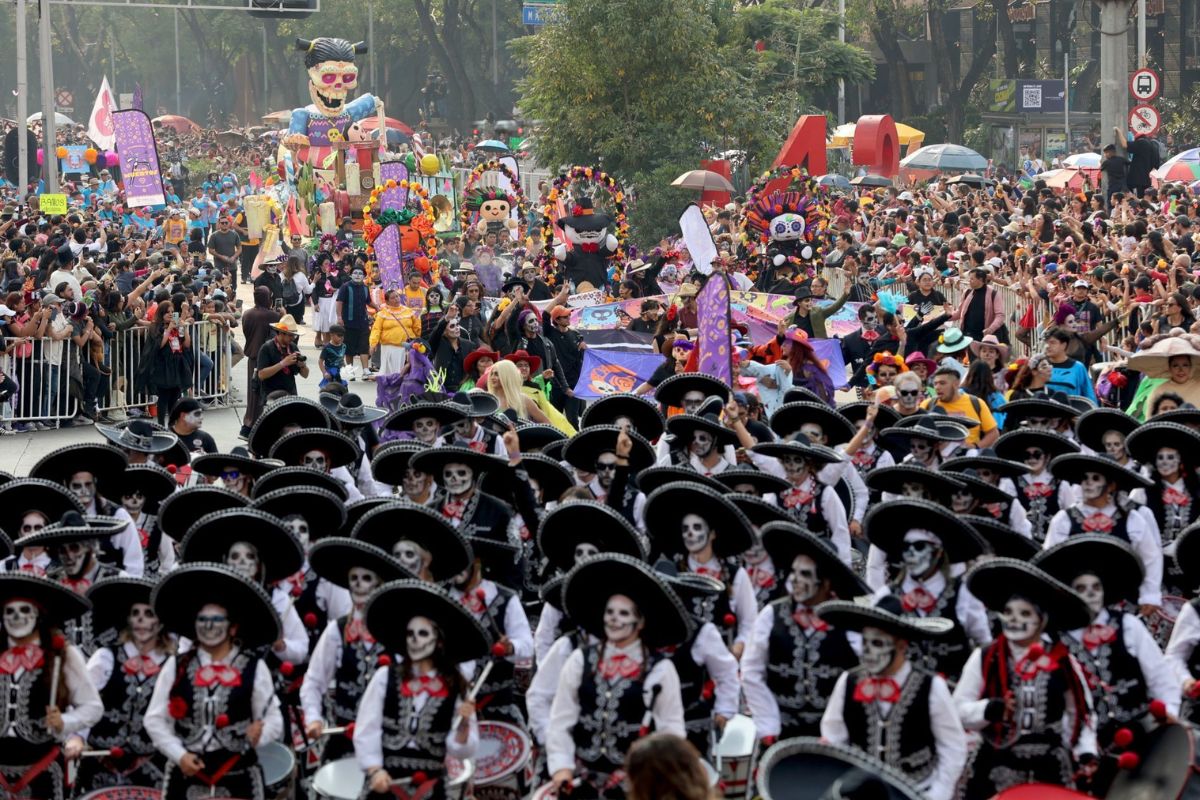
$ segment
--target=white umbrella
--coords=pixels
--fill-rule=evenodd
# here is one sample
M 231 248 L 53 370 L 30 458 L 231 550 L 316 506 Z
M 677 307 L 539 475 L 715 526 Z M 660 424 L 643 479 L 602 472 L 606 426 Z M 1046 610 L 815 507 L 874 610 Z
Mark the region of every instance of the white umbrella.
M 1096 153 L 1079 153 L 1066 156 L 1061 162 L 1064 167 L 1075 167 L 1083 169 L 1099 169 L 1102 158 L 1100 154 Z
M 55 112 L 55 125 L 74 125 L 76 123 L 66 115 L 59 112 Z M 40 122 L 43 117 L 42 112 L 36 112 L 28 117 L 27 124 L 31 124 L 35 122 Z
M 963 146 L 948 144 L 936 144 L 923 147 L 901 160 L 900 165 L 907 168 L 916 169 L 939 170 L 981 171 L 988 167 L 987 159 L 972 149 Z

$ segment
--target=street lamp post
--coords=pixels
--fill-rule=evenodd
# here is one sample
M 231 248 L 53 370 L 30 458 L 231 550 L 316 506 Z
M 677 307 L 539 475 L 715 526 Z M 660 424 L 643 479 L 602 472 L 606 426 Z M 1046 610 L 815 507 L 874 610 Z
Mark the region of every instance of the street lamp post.
M 39 0 L 39 10 L 40 14 L 39 29 L 40 50 L 39 57 L 41 78 L 43 141 L 43 160 L 47 193 L 58 193 L 58 174 L 55 109 L 55 93 L 52 62 L 50 0 Z

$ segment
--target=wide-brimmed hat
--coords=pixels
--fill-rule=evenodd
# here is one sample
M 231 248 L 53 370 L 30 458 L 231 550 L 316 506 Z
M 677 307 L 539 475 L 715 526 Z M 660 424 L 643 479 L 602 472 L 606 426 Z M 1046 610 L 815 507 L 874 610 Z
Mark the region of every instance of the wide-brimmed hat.
M 1129 357 L 1126 365 L 1131 369 L 1138 371 L 1151 378 L 1170 378 L 1169 361 L 1174 356 L 1187 356 L 1193 359 L 1193 370 L 1200 359 L 1200 353 L 1188 338 L 1180 336 L 1169 336 L 1157 342 L 1150 347 Z
M 1002 434 L 994 444 L 994 449 L 998 456 L 1004 459 L 1024 463 L 1026 450 L 1033 448 L 1041 449 L 1050 458 L 1059 455 L 1080 452 L 1079 444 L 1059 434 L 1040 430 L 1021 429 Z
M 815 610 L 820 618 L 834 627 L 847 631 L 860 632 L 866 627 L 876 628 L 905 641 L 917 641 L 942 638 L 954 628 L 954 622 L 942 617 L 925 617 L 904 614 L 899 596 L 886 594 L 876 599 L 864 595 L 854 600 L 839 599 L 822 602 Z
M 571 209 L 571 214 L 558 219 L 558 224 L 563 227 L 570 227 L 577 231 L 584 232 L 592 232 L 599 231 L 610 226 L 613 221 L 612 216 L 602 211 L 595 211 L 593 201 L 590 197 L 583 196 L 574 199 Z
M 992 484 L 980 477 L 977 471 L 971 468 L 953 472 L 954 479 L 963 484 L 963 488 L 956 491 L 968 492 L 982 505 L 1011 502 L 1013 498 L 997 486 Z
M 612 425 L 591 427 L 581 430 L 568 440 L 562 451 L 562 458 L 572 466 L 584 472 L 590 473 L 594 472 L 597 459 L 604 452 L 615 452 L 616 443 L 621 429 Z M 632 475 L 656 463 L 655 450 L 640 434 L 631 431 L 627 434 L 634 444 L 629 456 L 629 468 Z
M 524 453 L 518 469 L 524 469 L 531 479 L 536 481 L 542 492 L 544 504 L 560 498 L 563 493 L 576 484 L 573 475 L 556 460 L 539 453 Z M 490 473 L 485 480 L 485 487 L 493 478 L 507 475 L 516 480 L 516 471 Z
M 760 443 L 753 446 L 752 450 L 756 453 L 767 456 L 777 458 L 788 456 L 796 456 L 820 465 L 842 462 L 846 459 L 843 455 L 829 447 L 811 442 L 806 437 L 802 440 L 797 439 L 786 441 Z
M 1182 463 L 1188 467 L 1200 466 L 1200 433 L 1189 427 L 1174 422 L 1161 422 L 1155 419 L 1141 425 L 1127 437 L 1125 445 L 1127 451 L 1139 463 L 1152 465 L 1158 452 L 1163 448 L 1172 448 L 1179 452 L 1182 458 Z
M 310 553 L 310 562 L 314 571 L 322 578 L 337 586 L 348 589 L 350 568 L 358 567 L 370 570 L 378 576 L 378 583 L 385 583 L 396 580 L 413 579 L 417 578 L 388 553 L 379 548 L 364 541 L 343 537 L 330 537 L 314 544 Z
M 1103 437 L 1106 432 L 1115 430 L 1127 438 L 1140 424 L 1138 420 L 1121 410 L 1115 408 L 1099 407 L 1086 412 L 1078 417 L 1075 423 L 1075 432 L 1080 443 L 1098 453 L 1105 452 Z
M 551 425 L 545 424 L 527 423 L 517 426 L 516 431 L 518 438 L 519 448 L 522 452 L 527 454 L 536 452 L 540 453 L 543 447 L 555 441 L 566 440 L 567 436 L 563 432 Z
M 146 513 L 157 514 L 161 502 L 174 493 L 179 486 L 173 475 L 157 464 L 128 464 L 107 489 L 115 502 L 136 492 L 140 493 L 144 499 L 144 509 Z
M 280 489 L 255 497 L 250 507 L 266 512 L 282 520 L 297 514 L 308 524 L 310 541 L 337 534 L 345 524 L 346 512 L 344 501 L 337 495 L 327 490 L 311 486 Z
M 737 466 L 714 474 L 712 478 L 730 491 L 735 491 L 740 486 L 752 486 L 755 494 L 762 495 L 783 492 L 792 486 L 786 479 L 758 469 L 744 466 Z
M 363 615 L 369 632 L 390 652 L 406 653 L 407 627 L 412 618 L 420 616 L 431 620 L 440 632 L 440 647 L 449 661 L 456 663 L 482 658 L 488 654 L 491 643 L 489 636 L 475 616 L 461 603 L 440 587 L 419 580 L 400 580 L 388 583 L 377 589 L 367 603 Z
M 904 538 L 911 530 L 924 530 L 938 538 L 949 563 L 965 563 L 987 551 L 986 543 L 964 520 L 945 507 L 928 501 L 910 498 L 901 498 L 881 502 L 872 506 L 864 517 L 862 525 L 864 534 L 873 544 L 895 559 L 899 558 L 904 548 Z
M 1142 562 L 1130 544 L 1112 535 L 1091 533 L 1071 535 L 1063 542 L 1046 549 L 1034 557 L 1030 562 L 1069 587 L 1079 575 L 1090 574 L 1099 577 L 1104 590 L 1106 605 L 1113 605 L 1120 599 L 1136 604 L 1144 574 Z
M 296 396 L 290 396 L 273 401 L 266 406 L 253 426 L 247 438 L 247 444 L 251 452 L 260 455 L 267 454 L 283 434 L 285 428 L 296 426 L 302 429 L 314 428 L 327 429 L 332 427 L 330 416 L 320 404 L 310 399 Z
M 276 467 L 255 481 L 251 493 L 256 498 L 281 489 L 300 489 L 308 487 L 318 488 L 333 493 L 344 502 L 348 496 L 347 488 L 339 479 L 329 474 L 304 467 Z
M 830 544 L 793 522 L 782 521 L 765 524 L 759 532 L 763 547 L 767 552 L 781 581 L 789 576 L 792 563 L 797 555 L 809 556 L 816 563 L 821 580 L 829 580 L 833 591 L 838 598 L 849 599 L 870 593 L 869 587 L 850 567 L 843 562 Z
M 466 419 L 470 416 L 468 407 L 457 404 L 448 400 L 440 402 L 421 402 L 405 405 L 387 415 L 382 427 L 389 429 L 402 432 L 411 432 L 413 424 L 419 419 L 426 418 L 431 418 L 437 421 L 441 428 Z
M 618 512 L 608 506 L 595 501 L 578 501 L 555 507 L 542 519 L 537 535 L 538 546 L 553 568 L 569 571 L 575 564 L 575 548 L 582 543 L 592 544 L 602 553 L 621 553 L 644 561 L 646 554 L 642 540 L 636 529 Z
M 575 566 L 566 576 L 563 589 L 563 609 L 574 624 L 602 640 L 606 638 L 604 623 L 605 608 L 613 595 L 620 594 L 630 598 L 636 605 L 644 624 L 640 638 L 649 648 L 656 649 L 680 644 L 688 639 L 693 629 L 693 623 L 681 600 L 652 568 L 641 560 L 620 554 L 611 553 L 594 556 Z
M 1200 408 L 1195 407 L 1190 403 L 1185 402 L 1181 407 L 1172 410 L 1161 412 L 1153 416 L 1153 421 L 1165 421 L 1174 422 L 1192 427 L 1195 426 L 1200 426 Z
M 128 523 L 124 520 L 113 517 L 85 516 L 70 510 L 57 521 L 49 525 L 41 531 L 21 539 L 21 547 L 41 547 L 49 549 L 76 543 L 104 539 L 122 531 Z
M 982 448 L 974 455 L 957 456 L 946 460 L 939 467 L 943 471 L 959 473 L 969 469 L 974 470 L 986 469 L 1001 476 L 1015 479 L 1029 473 L 1029 468 L 1023 463 L 999 457 L 993 448 Z
M 241 508 L 213 512 L 200 517 L 191 527 L 180 543 L 179 550 L 180 561 L 185 563 L 206 562 L 224 563 L 231 547 L 238 542 L 247 542 L 255 548 L 264 573 L 263 580 L 267 585 L 296 574 L 303 565 L 304 555 L 299 543 L 280 518 L 252 508 Z
M 990 516 L 980 515 L 966 515 L 961 518 L 970 525 L 987 544 L 993 555 L 1027 561 L 1040 551 L 1040 544 L 1031 538 L 1016 531 L 1007 523 L 1007 514 L 1004 520 Z
M 681 523 L 687 514 L 696 514 L 703 518 L 716 533 L 712 548 L 717 557 L 725 558 L 739 555 L 754 546 L 754 538 L 749 520 L 737 507 L 719 492 L 692 482 L 668 483 L 648 495 L 644 509 L 644 517 L 646 530 L 660 550 L 669 556 L 686 552 L 682 540 Z
M 66 513 L 72 511 L 82 514 L 84 509 L 80 501 L 62 484 L 36 478 L 19 478 L 0 486 L 0 529 L 15 539 L 19 537 L 23 516 L 36 511 L 46 517 L 47 525 L 55 523 Z
M 781 741 L 770 747 L 762 757 L 757 770 L 757 795 L 764 800 L 923 800 L 927 796 L 901 772 L 871 757 L 857 747 L 835 745 L 814 737 L 796 737 Z
M 522 552 L 522 547 L 518 544 L 477 536 L 467 536 L 466 540 L 471 549 L 474 559 L 480 561 L 482 577 L 503 585 L 514 585 L 516 566 Z
M 134 419 L 121 426 L 96 425 L 96 428 L 107 440 L 120 449 L 152 454 L 164 453 L 179 441 L 174 433 L 160 429 L 147 421 Z
M 1007 558 L 993 558 L 976 565 L 966 573 L 964 580 L 969 589 L 990 611 L 1001 612 L 1011 598 L 1019 596 L 1035 604 L 1048 616 L 1047 631 L 1073 630 L 1086 626 L 1092 620 L 1092 614 L 1084 600 L 1068 586 L 1060 582 L 1040 568 L 1029 563 Z
M 218 563 L 192 563 L 180 565 L 162 577 L 152 593 L 150 601 L 165 629 L 182 637 L 195 638 L 196 615 L 205 605 L 214 604 L 224 607 L 230 622 L 237 625 L 236 639 L 248 648 L 268 645 L 280 639 L 282 626 L 266 590 L 225 565 Z
M 1173 558 L 1177 567 L 1182 574 L 1182 581 L 1190 591 L 1189 594 L 1194 593 L 1200 585 L 1200 540 L 1200 520 L 1184 528 L 1176 538 Z
M 220 487 L 205 485 L 198 485 L 181 489 L 165 499 L 160 505 L 157 521 L 161 530 L 177 542 L 181 540 L 196 521 L 205 515 L 216 511 L 249 507 L 250 501 L 242 495 Z
M 914 438 L 920 438 L 940 442 L 962 442 L 968 437 L 967 428 L 947 417 L 940 418 L 932 414 L 921 414 L 905 419 L 913 419 L 909 424 L 898 424 L 880 431 L 881 438 L 892 441 L 901 440 L 907 442 Z
M 108 491 L 108 483 L 125 469 L 128 460 L 126 454 L 118 448 L 106 444 L 94 443 L 81 443 L 60 448 L 40 458 L 29 471 L 29 477 L 45 479 L 60 484 L 66 484 L 72 475 L 81 472 L 89 472 L 104 491 Z
M 910 369 L 919 364 L 925 366 L 929 375 L 932 375 L 938 368 L 938 363 L 920 351 L 914 351 L 905 358 L 905 365 Z
M 794 520 L 790 514 L 776 503 L 767 501 L 756 495 L 729 492 L 724 495 L 749 521 L 754 529 L 761 529 L 764 525 L 773 522 Z
M 300 466 L 305 454 L 311 451 L 320 451 L 326 454 L 329 469 L 350 465 L 358 461 L 361 455 L 358 447 L 350 437 L 343 433 L 331 430 L 310 429 L 291 432 L 282 436 L 271 446 L 270 457 L 281 461 L 288 466 Z
M 523 361 L 527 363 L 531 376 L 536 375 L 541 372 L 542 361 L 540 357 L 529 353 L 525 349 L 520 349 L 508 354 L 503 357 L 503 360 L 509 361 L 515 363 Z
M 884 405 L 875 406 L 873 402 L 863 401 L 857 401 L 839 405 L 837 411 L 846 419 L 855 424 L 861 420 L 865 419 L 867 409 L 874 407 L 878 409 L 874 424 L 876 430 L 881 430 L 894 425 L 900 420 L 899 412 L 890 406 Z
M 937 352 L 944 354 L 951 354 L 960 352 L 969 347 L 975 339 L 964 334 L 962 330 L 956 327 L 950 327 L 945 329 L 939 337 L 938 342 Z
M 135 603 L 151 605 L 151 594 L 157 583 L 156 579 L 122 576 L 116 576 L 101 579 L 89 587 L 85 593 L 92 606 L 92 629 L 95 634 L 118 633 L 128 625 L 127 619 L 131 608 Z
M 276 331 L 294 334 L 299 334 L 300 330 L 294 317 L 290 314 L 285 314 L 279 321 L 269 324 L 270 328 Z
M 481 345 L 471 352 L 464 358 L 463 369 L 465 374 L 469 374 L 474 368 L 479 360 L 485 357 L 489 358 L 494 362 L 501 360 L 501 354 L 498 352 L 489 348 L 485 345 Z
M 995 334 L 986 334 L 979 340 L 971 342 L 970 347 L 972 353 L 978 358 L 982 346 L 989 346 L 995 349 L 999 352 L 999 364 L 1006 364 L 1011 350 L 1007 344 L 1001 343 Z
M 211 478 L 220 478 L 227 472 L 232 471 L 256 480 L 277 467 L 279 463 L 272 460 L 262 460 L 252 458 L 248 455 L 233 453 L 206 453 L 195 458 L 190 462 L 193 471 Z
M 580 420 L 580 429 L 601 425 L 613 425 L 618 418 L 625 417 L 629 419 L 634 430 L 650 441 L 656 440 L 665 431 L 665 422 L 659 407 L 650 401 L 632 393 L 620 393 L 603 397 L 588 406 L 583 413 Z
M 465 464 L 472 469 L 476 478 L 487 472 L 508 469 L 508 463 L 502 458 L 459 445 L 444 445 L 436 448 L 428 448 L 412 456 L 409 462 L 411 468 L 432 476 L 440 481 L 444 467 L 453 463 Z
M 684 395 L 692 391 L 698 391 L 703 393 L 705 397 L 716 396 L 721 399 L 722 404 L 727 403 L 730 397 L 730 389 L 725 383 L 715 376 L 702 373 L 679 373 L 664 380 L 657 388 L 655 392 L 655 398 L 663 407 L 682 407 L 682 399 Z
M 18 571 L 0 572 L 0 607 L 13 600 L 28 600 L 37 606 L 40 613 L 57 624 L 80 617 L 91 609 L 91 603 L 86 597 L 63 584 L 46 578 Z
M 812 390 L 802 386 L 793 386 L 786 390 L 783 397 L 784 404 L 795 402 L 814 402 L 822 404 L 826 402 Z
M 402 482 L 412 457 L 426 448 L 425 444 L 409 440 L 402 441 L 391 441 L 379 447 L 375 452 L 371 461 L 371 471 L 375 480 L 385 484 L 398 485 Z
M 655 571 L 680 600 L 696 626 L 712 621 L 716 598 L 726 591 L 726 584 L 716 578 L 689 572 L 680 573 L 677 565 L 668 559 L 660 558 L 653 566 Z
M 856 432 L 855 424 L 826 404 L 802 401 L 786 403 L 778 408 L 771 416 L 769 423 L 771 430 L 782 438 L 787 438 L 798 432 L 804 423 L 813 423 L 819 425 L 827 438 L 830 446 L 849 442 Z
M 412 541 L 431 554 L 430 573 L 435 581 L 444 581 L 466 570 L 472 563 L 474 555 L 465 537 L 449 524 L 443 516 L 425 507 L 397 501 L 392 501 L 369 510 L 356 522 L 350 537 L 371 544 L 390 554 L 396 542 L 404 540 Z
M 358 522 L 368 513 L 378 508 L 405 502 L 395 496 L 372 496 L 351 502 L 346 505 L 346 519 L 342 528 L 341 535 L 350 536 Z
M 678 482 L 692 482 L 712 488 L 719 493 L 723 493 L 727 491 L 726 487 L 716 480 L 716 475 L 709 476 L 698 472 L 689 466 L 671 465 L 665 465 L 645 468 L 636 475 L 636 487 L 644 494 L 648 495 L 660 487 L 669 483 Z
M 374 406 L 366 405 L 358 394 L 348 393 L 339 396 L 329 393 L 320 395 L 319 401 L 328 413 L 336 420 L 345 425 L 365 425 L 380 419 L 388 414 L 387 410 Z
M 1005 428 L 1012 430 L 1019 429 L 1026 418 L 1033 417 L 1043 417 L 1061 419 L 1075 419 L 1085 410 L 1072 405 L 1069 396 L 1063 392 L 1045 394 L 1009 401 L 996 410 L 1006 415 Z
M 717 446 L 735 445 L 738 441 L 737 432 L 722 424 L 718 415 L 707 413 L 702 415 L 678 414 L 668 418 L 666 425 L 667 431 L 685 445 L 691 442 L 693 434 L 698 430 L 709 433 L 714 439 Z
M 1049 470 L 1054 477 L 1072 484 L 1079 484 L 1087 472 L 1095 472 L 1104 475 L 1109 482 L 1115 482 L 1119 489 L 1127 491 L 1138 488 L 1148 488 L 1153 485 L 1151 481 L 1140 474 L 1104 456 L 1087 455 L 1080 453 L 1070 453 L 1055 457 L 1050 463 Z

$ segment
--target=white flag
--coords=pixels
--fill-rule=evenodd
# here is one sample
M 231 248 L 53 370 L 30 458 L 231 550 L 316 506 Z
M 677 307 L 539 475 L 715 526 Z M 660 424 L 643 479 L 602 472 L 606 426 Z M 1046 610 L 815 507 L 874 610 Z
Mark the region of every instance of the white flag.
M 88 130 L 88 136 L 101 150 L 113 150 L 115 137 L 112 113 L 116 108 L 109 85 L 104 77 L 89 119 Z

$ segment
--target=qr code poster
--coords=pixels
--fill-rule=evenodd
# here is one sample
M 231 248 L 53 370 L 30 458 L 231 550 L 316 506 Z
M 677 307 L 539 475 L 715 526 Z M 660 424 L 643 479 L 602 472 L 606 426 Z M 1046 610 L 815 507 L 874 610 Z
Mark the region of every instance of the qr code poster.
M 1042 86 L 1038 85 L 1026 85 L 1022 87 L 1022 109 L 1039 109 L 1043 106 L 1042 97 Z

